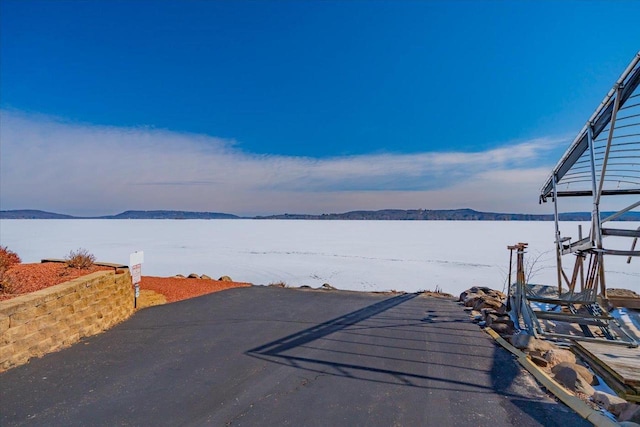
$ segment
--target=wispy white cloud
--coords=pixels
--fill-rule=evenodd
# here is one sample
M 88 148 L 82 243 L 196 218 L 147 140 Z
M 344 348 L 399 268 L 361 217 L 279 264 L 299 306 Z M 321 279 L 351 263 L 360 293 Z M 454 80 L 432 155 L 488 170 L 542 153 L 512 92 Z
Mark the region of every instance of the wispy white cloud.
M 388 153 L 315 159 L 311 158 L 247 153 L 236 148 L 235 141 L 199 135 L 144 128 L 121 128 L 68 123 L 50 118 L 13 111 L 3 111 L 0 120 L 0 152 L 2 156 L 0 174 L 0 205 L 2 209 L 34 208 L 74 214 L 100 214 L 115 213 L 125 209 L 169 209 L 230 212 L 241 214 L 296 212 L 337 212 L 356 209 L 407 208 L 445 208 L 468 207 L 485 210 L 519 212 L 537 211 L 537 192 L 552 164 L 541 164 L 550 152 L 566 145 L 566 141 L 546 138 L 514 143 L 480 152 L 429 152 L 413 154 Z

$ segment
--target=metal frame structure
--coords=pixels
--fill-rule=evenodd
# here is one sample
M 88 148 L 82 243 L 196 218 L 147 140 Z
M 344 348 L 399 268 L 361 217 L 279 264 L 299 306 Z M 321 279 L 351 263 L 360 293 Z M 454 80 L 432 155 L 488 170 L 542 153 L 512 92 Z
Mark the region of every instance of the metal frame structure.
M 629 264 L 633 257 L 640 257 L 640 250 L 635 249 L 640 233 L 640 229 L 607 228 L 605 224 L 640 206 L 640 191 L 640 52 L 638 52 L 572 143 L 547 179 L 540 192 L 540 202 L 553 200 L 554 210 L 558 281 L 558 292 L 563 293 L 563 280 L 570 291 L 574 291 L 579 280 L 582 290 L 590 292 L 594 299 L 599 287 L 602 296 L 606 298 L 606 279 L 604 260 L 607 255 L 626 256 Z M 577 241 L 571 243 L 571 238 L 561 236 L 559 225 L 558 199 L 565 197 L 591 197 L 591 225 L 587 236 L 583 237 L 580 229 Z M 602 219 L 601 203 L 604 196 L 609 197 L 623 197 L 630 200 L 629 205 Z M 608 236 L 632 238 L 629 251 L 607 247 L 603 239 Z M 571 277 L 567 276 L 562 267 L 562 255 L 576 254 L 576 262 Z M 587 272 L 584 272 L 585 260 L 589 258 Z
M 540 203 L 553 200 L 557 267 L 557 290 L 549 293 L 550 286 L 524 284 L 524 274 L 519 274 L 510 297 L 514 320 L 522 319 L 528 333 L 534 335 L 546 335 L 560 338 L 596 340 L 638 347 L 637 343 L 629 336 L 624 340 L 609 327 L 618 323 L 600 307 L 598 297 L 607 298 L 605 256 L 625 256 L 630 264 L 633 257 L 640 257 L 640 250 L 635 249 L 640 235 L 640 228 L 607 227 L 607 223 L 640 207 L 640 52 L 638 52 L 563 155 L 540 190 Z M 579 226 L 577 241 L 562 236 L 560 229 L 558 199 L 567 197 L 590 198 L 592 224 L 584 237 Z M 578 324 L 585 337 L 568 336 L 543 331 L 538 318 Z M 602 197 L 624 201 L 625 206 L 603 218 Z M 624 249 L 610 246 L 604 239 L 609 236 L 632 239 L 630 245 L 623 245 Z M 573 255 L 576 261 L 569 276 L 562 267 L 564 255 Z M 519 244 L 508 248 L 518 253 L 518 268 L 522 268 L 526 244 Z M 533 310 L 530 305 L 534 302 L 552 304 L 556 311 Z M 599 328 L 601 338 L 594 336 L 592 327 Z

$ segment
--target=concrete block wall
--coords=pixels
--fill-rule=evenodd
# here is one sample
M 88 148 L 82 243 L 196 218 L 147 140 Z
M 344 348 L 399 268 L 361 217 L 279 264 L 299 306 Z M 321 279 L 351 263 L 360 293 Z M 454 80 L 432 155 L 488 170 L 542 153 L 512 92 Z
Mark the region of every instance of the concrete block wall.
M 0 301 L 0 372 L 25 363 L 30 359 L 74 344 L 82 338 L 96 334 L 128 318 L 134 312 L 134 294 L 129 269 L 119 269 L 112 271 L 100 271 L 52 287 L 4 301 Z

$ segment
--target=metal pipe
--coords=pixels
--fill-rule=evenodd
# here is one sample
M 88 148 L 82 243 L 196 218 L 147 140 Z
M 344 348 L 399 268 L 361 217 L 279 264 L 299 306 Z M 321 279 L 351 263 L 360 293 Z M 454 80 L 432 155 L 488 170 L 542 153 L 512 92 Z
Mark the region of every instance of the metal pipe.
M 614 106 L 609 126 L 609 133 L 602 166 L 599 185 L 597 194 L 596 201 L 599 204 L 600 199 L 604 184 L 605 177 L 611 146 L 613 134 L 615 129 L 615 125 L 617 113 L 620 106 L 620 98 L 622 86 L 620 84 L 616 89 L 616 97 L 614 102 Z
M 630 251 L 634 251 L 638 240 L 637 236 L 632 242 L 632 243 Z M 627 260 L 627 264 L 630 264 L 632 257 L 633 256 L 629 256 Z M 640 231 L 640 227 L 638 227 L 639 232 Z
M 584 289 L 584 257 L 582 253 L 578 253 L 578 255 L 581 259 L 580 264 L 580 288 L 582 292 Z M 583 237 L 582 229 L 582 225 L 580 223 L 578 226 L 578 233 L 579 241 L 581 241 Z
M 555 230 L 556 238 L 556 252 L 557 270 L 557 274 L 558 294 L 560 295 L 562 292 L 562 262 L 561 257 L 562 251 L 561 234 L 559 228 L 559 217 L 557 199 L 557 184 L 555 174 L 554 174 L 552 179 L 553 187 L 554 213 Z
M 596 170 L 593 137 L 593 130 L 592 126 L 589 126 L 587 134 L 588 140 L 588 145 L 590 157 L 592 191 L 593 199 L 591 233 L 591 241 L 597 248 L 602 248 L 602 241 L 600 231 L 601 224 L 600 221 L 599 209 L 597 193 Z
M 621 216 L 625 213 L 628 212 L 637 207 L 640 206 L 640 201 L 634 203 L 628 207 L 621 210 L 617 212 L 602 220 L 601 223 L 603 223 L 614 220 Z

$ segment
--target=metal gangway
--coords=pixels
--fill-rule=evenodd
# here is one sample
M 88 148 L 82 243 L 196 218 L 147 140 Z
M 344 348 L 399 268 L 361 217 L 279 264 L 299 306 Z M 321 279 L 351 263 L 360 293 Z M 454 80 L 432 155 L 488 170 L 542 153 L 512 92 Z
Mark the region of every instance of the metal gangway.
M 541 204 L 552 200 L 554 209 L 557 286 L 532 285 L 524 282 L 524 275 L 513 284 L 510 300 L 515 310 L 515 317 L 521 320 L 529 333 L 562 338 L 605 341 L 610 343 L 634 346 L 639 345 L 630 336 L 613 332 L 611 325 L 618 323 L 604 309 L 607 293 L 606 260 L 610 257 L 626 257 L 626 264 L 640 272 L 640 250 L 638 243 L 640 228 L 625 226 L 625 222 L 618 222 L 613 227 L 612 222 L 632 212 L 637 212 L 640 201 L 640 53 L 638 52 L 573 141 L 542 186 L 539 197 Z M 577 238 L 563 235 L 560 229 L 560 200 L 568 198 L 577 199 L 587 203 L 591 212 L 590 227 L 584 231 L 579 225 Z M 546 331 L 540 326 L 540 318 L 578 324 L 584 336 L 577 337 Z M 523 257 L 526 250 L 526 244 L 519 244 L 508 248 Z M 533 306 L 551 306 L 551 310 L 534 310 Z M 569 272 L 564 270 L 572 265 Z

